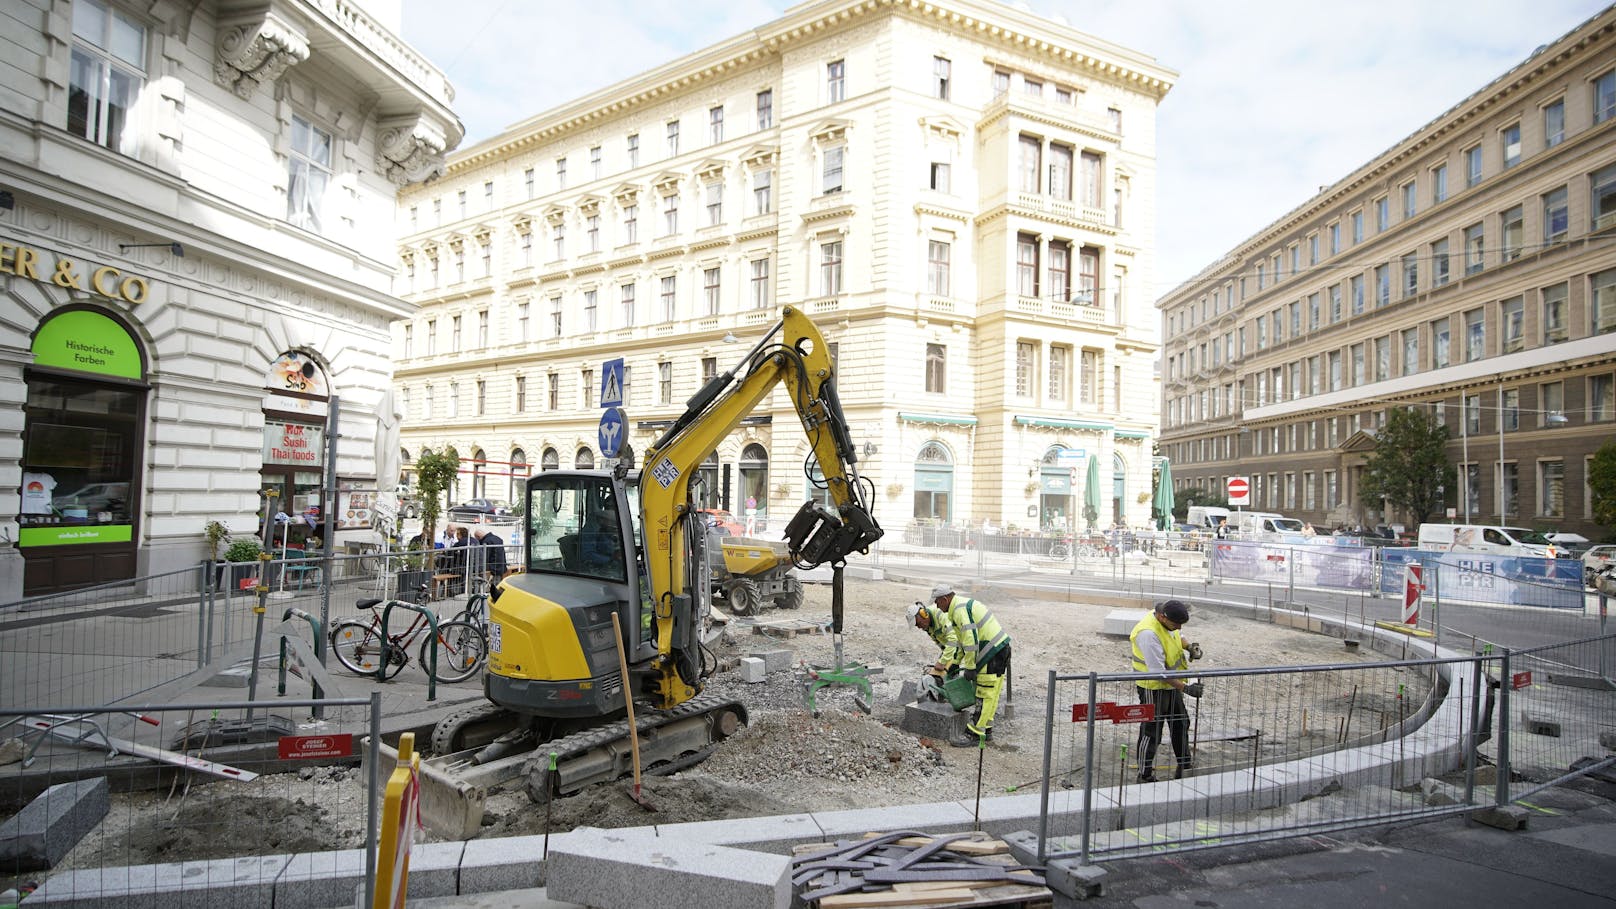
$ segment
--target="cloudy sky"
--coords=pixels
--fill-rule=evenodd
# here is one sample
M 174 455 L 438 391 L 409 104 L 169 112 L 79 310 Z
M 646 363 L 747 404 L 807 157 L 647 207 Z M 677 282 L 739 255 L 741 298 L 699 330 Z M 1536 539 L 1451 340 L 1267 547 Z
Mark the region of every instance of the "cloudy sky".
M 1018 4 L 1045 16 L 1061 16 L 1073 27 L 1152 56 L 1181 75 L 1159 109 L 1158 267 L 1153 296 L 1164 294 L 1259 229 L 1402 138 L 1607 5 L 1601 0 L 1365 0 L 1325 4 L 1280 0 L 1230 0 L 1216 4 L 1189 0 L 1029 0 Z M 403 37 L 445 71 L 457 90 L 456 109 L 467 127 L 467 144 L 490 137 L 517 121 L 773 20 L 792 4 L 759 0 L 588 0 L 403 0 Z

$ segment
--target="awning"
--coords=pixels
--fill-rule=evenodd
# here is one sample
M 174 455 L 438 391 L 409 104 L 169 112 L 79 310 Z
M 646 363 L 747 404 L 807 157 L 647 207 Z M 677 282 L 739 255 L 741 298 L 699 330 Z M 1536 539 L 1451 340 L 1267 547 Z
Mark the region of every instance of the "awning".
M 1148 432 L 1128 430 L 1118 430 L 1114 433 L 1114 437 L 1118 439 L 1132 439 L 1141 440 L 1151 438 Z
M 913 412 L 901 412 L 897 415 L 901 421 L 931 424 L 975 426 L 978 422 L 975 417 Z
M 1108 432 L 1114 429 L 1113 424 L 1073 420 L 1066 420 L 1016 415 L 1014 419 L 1015 424 L 1020 425 L 1047 428 L 1082 430 L 1101 432 Z

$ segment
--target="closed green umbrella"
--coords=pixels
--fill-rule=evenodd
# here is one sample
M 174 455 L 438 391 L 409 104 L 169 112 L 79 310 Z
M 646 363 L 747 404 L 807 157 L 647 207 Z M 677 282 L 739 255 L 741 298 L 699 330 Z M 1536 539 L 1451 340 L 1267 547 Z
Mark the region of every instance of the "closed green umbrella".
M 1161 465 L 1153 499 L 1153 515 L 1156 520 L 1157 529 L 1164 530 L 1171 529 L 1175 504 L 1170 462 L 1164 460 Z
M 1094 529 L 1099 516 L 1100 499 L 1101 495 L 1098 460 L 1097 456 L 1089 455 L 1084 495 L 1084 516 L 1090 530 Z

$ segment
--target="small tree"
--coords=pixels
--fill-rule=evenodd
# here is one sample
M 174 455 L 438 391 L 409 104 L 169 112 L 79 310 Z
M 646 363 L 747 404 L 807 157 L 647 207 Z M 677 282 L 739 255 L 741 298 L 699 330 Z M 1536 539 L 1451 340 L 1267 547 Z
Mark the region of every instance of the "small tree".
M 1176 518 L 1181 521 L 1187 520 L 1188 509 L 1193 506 L 1204 506 L 1229 507 L 1226 496 L 1216 491 L 1192 487 L 1187 487 L 1175 493 L 1175 505 L 1173 510 Z
M 458 474 L 460 460 L 456 449 L 450 445 L 439 454 L 425 449 L 416 460 L 417 476 L 417 486 L 419 493 L 423 526 L 422 539 L 427 551 L 427 569 L 432 570 L 434 566 L 434 553 L 431 545 L 436 533 L 436 522 L 441 512 L 442 502 L 445 492 L 453 487 Z
M 1453 475 L 1446 451 L 1449 434 L 1445 426 L 1438 424 L 1434 416 L 1425 408 L 1393 408 L 1388 411 L 1386 425 L 1377 435 L 1375 451 L 1369 455 L 1361 489 L 1361 502 L 1367 507 L 1377 507 L 1383 499 L 1413 516 L 1416 524 L 1424 523 L 1429 516 L 1440 511 L 1444 503 L 1444 487 Z
M 1610 441 L 1601 446 L 1595 453 L 1590 463 L 1588 474 L 1588 484 L 1590 491 L 1592 514 L 1595 521 L 1608 527 L 1616 526 L 1616 441 Z

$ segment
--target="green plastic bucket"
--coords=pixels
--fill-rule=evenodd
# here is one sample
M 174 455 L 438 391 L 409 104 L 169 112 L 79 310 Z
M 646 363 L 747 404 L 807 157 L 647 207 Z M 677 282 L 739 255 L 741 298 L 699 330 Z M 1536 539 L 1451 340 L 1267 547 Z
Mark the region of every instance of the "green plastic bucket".
M 943 688 L 944 695 L 952 707 L 956 710 L 962 710 L 972 705 L 975 700 L 975 682 L 962 676 L 957 676 L 944 683 Z

